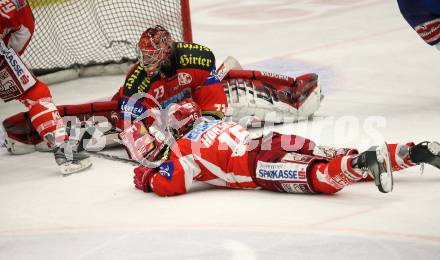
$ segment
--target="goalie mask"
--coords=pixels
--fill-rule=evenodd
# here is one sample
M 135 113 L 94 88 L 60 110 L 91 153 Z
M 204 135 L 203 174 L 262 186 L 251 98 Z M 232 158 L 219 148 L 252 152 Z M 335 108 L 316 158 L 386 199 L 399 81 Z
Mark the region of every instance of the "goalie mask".
M 165 29 L 161 26 L 157 25 L 154 27 L 149 28 L 143 32 L 137 45 L 138 54 L 139 62 L 143 65 L 146 72 L 149 77 L 154 76 L 158 71 L 161 64 L 167 57 L 171 51 L 171 46 L 173 42 L 173 39 L 170 33 Z

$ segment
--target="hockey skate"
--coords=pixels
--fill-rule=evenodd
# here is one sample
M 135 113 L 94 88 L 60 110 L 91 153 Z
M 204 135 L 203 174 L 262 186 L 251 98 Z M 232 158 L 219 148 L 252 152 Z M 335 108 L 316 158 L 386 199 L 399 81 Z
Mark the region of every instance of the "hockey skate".
M 418 164 L 426 163 L 431 165 L 439 169 L 440 169 L 440 143 L 438 142 L 429 142 L 425 141 L 425 142 L 420 143 L 410 148 L 409 153 L 410 160 L 415 163 Z
M 385 142 L 382 146 L 375 146 L 353 158 L 352 163 L 352 167 L 360 169 L 368 174 L 374 178 L 375 183 L 379 190 L 384 193 L 388 193 L 392 191 L 393 187 L 393 177 L 392 172 L 390 155 L 388 150 L 388 146 Z
M 64 142 L 59 145 L 55 146 L 53 142 L 54 138 L 52 133 L 45 135 L 45 138 L 48 142 L 49 146 L 53 147 L 52 150 L 53 151 L 56 163 L 59 165 L 61 174 L 65 176 L 82 171 L 92 166 L 92 163 L 88 155 L 83 152 L 78 152 L 74 150 L 72 146 L 68 142 Z

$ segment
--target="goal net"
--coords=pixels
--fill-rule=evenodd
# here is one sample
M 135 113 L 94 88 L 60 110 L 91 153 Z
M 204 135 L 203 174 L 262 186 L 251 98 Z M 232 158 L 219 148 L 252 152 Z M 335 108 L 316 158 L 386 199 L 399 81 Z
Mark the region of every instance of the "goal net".
M 35 19 L 35 33 L 23 57 L 28 66 L 39 76 L 59 71 L 72 70 L 76 73 L 81 73 L 87 68 L 99 65 L 119 64 L 132 63 L 137 59 L 136 44 L 141 34 L 146 28 L 159 24 L 168 29 L 176 40 L 192 41 L 189 10 L 189 0 L 29 0 Z

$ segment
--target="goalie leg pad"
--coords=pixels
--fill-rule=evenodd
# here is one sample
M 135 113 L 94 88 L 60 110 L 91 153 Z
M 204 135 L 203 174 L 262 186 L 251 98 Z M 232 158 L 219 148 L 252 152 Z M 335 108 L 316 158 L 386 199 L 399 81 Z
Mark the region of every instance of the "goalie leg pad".
M 322 97 L 321 89 L 318 83 L 318 74 L 307 74 L 297 77 L 294 86 L 294 95 L 293 95 L 295 102 L 295 106 L 298 110 L 298 117 L 307 117 L 314 114 L 319 108 L 321 103 Z
M 300 76 L 296 79 L 286 76 L 255 71 L 240 71 L 232 70 L 222 82 L 228 99 L 228 103 L 230 108 L 226 115 L 231 115 L 235 119 L 239 119 L 245 116 L 255 116 L 260 120 L 279 123 L 288 120 L 292 121 L 308 117 L 318 110 L 321 102 L 321 91 L 316 74 L 307 74 Z
M 105 101 L 103 102 L 94 102 L 82 104 L 74 105 L 69 105 L 57 106 L 62 116 L 74 116 L 78 118 L 82 123 L 93 117 L 98 116 L 104 116 L 115 128 L 117 123 L 119 110 L 117 101 Z
M 89 150 L 99 150 L 103 148 L 118 145 L 117 141 L 117 133 L 120 131 L 117 129 L 118 119 L 118 101 L 105 101 L 103 102 L 96 102 L 74 105 L 66 105 L 58 107 L 64 117 L 68 123 L 70 140 L 79 142 L 78 150 L 86 149 Z M 99 138 L 105 138 L 104 144 L 100 145 L 97 147 L 93 148 L 89 145 L 91 140 L 93 144 L 94 137 L 99 136 Z M 70 117 L 73 117 L 74 122 Z
M 49 150 L 47 146 L 36 129 L 32 124 L 30 119 L 29 112 L 19 113 L 4 120 L 3 125 L 7 135 L 6 137 L 8 149 L 12 154 L 21 154 L 35 151 L 36 148 L 39 151 L 45 151 Z M 91 122 L 95 122 L 93 116 L 104 116 L 112 125 L 99 124 L 99 130 L 104 133 L 112 132 L 116 126 L 118 118 L 118 101 L 109 101 L 107 102 L 96 102 L 87 104 L 75 105 L 66 105 L 58 106 L 57 108 L 61 116 L 77 116 L 80 122 L 83 127 L 77 139 L 80 140 L 85 131 L 85 122 L 92 117 Z M 113 140 L 118 136 L 113 134 L 113 138 L 108 138 L 107 144 L 114 144 Z

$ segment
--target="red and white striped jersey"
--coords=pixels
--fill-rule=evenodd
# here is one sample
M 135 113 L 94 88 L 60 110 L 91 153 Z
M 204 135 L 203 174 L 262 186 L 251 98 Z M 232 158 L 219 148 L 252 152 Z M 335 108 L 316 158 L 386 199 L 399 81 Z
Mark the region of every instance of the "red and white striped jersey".
M 13 49 L 19 56 L 23 53 L 30 41 L 34 32 L 34 18 L 31 10 L 26 0 L 4 0 L 0 2 L 0 37 L 5 43 L 9 47 Z
M 212 121 L 202 123 L 197 126 L 178 141 L 172 148 L 170 159 L 162 163 L 158 170 L 150 180 L 150 186 L 155 193 L 161 196 L 170 196 L 185 193 L 189 190 L 194 181 L 198 181 L 222 187 L 255 189 L 257 185 L 252 178 L 248 166 L 248 152 L 249 132 L 235 122 Z

